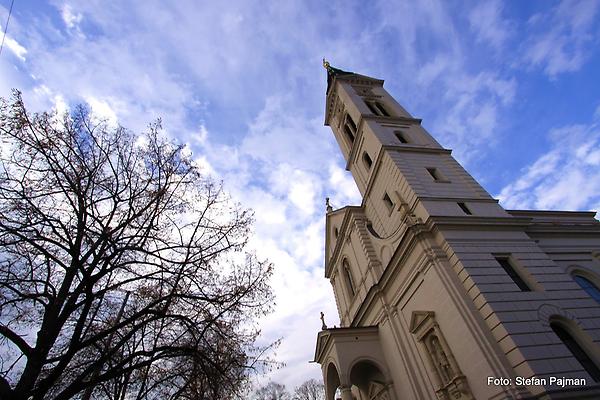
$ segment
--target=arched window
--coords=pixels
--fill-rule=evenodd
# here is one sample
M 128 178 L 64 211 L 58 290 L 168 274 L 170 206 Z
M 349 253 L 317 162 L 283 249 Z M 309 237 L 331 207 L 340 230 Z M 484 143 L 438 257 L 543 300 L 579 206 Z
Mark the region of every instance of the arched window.
M 573 279 L 589 294 L 593 299 L 600 303 L 600 289 L 591 281 L 583 276 L 575 274 L 577 275 L 573 275 Z
M 586 371 L 596 382 L 600 382 L 600 370 L 599 368 L 575 339 L 560 323 L 554 322 L 549 325 L 554 332 L 560 339 Z
M 345 277 L 346 283 L 348 290 L 352 297 L 355 295 L 355 289 L 352 276 L 350 269 L 350 267 L 346 259 L 344 259 L 343 264 L 343 272 Z

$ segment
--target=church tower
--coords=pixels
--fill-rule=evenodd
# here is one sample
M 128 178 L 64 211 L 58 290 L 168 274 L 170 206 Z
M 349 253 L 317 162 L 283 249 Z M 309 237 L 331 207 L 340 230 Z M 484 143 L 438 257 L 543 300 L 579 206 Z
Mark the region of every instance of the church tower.
M 591 212 L 537 211 L 504 210 L 421 125 L 421 120 L 410 115 L 383 87 L 384 81 L 334 68 L 324 61 L 327 77 L 325 124 L 330 126 L 362 196 L 362 204 L 333 210 L 328 204 L 326 218 L 325 275 L 332 284 L 341 323 L 340 328 L 324 328 L 318 335 L 314 360 L 322 366 L 327 400 L 333 400 L 337 390 L 343 400 L 390 399 L 600 399 L 600 225 Z

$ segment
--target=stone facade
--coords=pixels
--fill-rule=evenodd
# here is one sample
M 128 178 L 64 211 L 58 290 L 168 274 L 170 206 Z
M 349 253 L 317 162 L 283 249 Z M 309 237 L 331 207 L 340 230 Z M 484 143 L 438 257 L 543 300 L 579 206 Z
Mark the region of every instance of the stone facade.
M 322 367 L 328 400 L 333 399 L 337 389 L 343 400 L 358 399 L 600 399 L 600 224 L 590 212 L 520 211 L 505 210 L 460 166 L 454 158 L 384 88 L 381 80 L 332 68 L 327 63 L 328 81 L 325 124 L 331 127 L 363 198 L 361 205 L 326 210 L 325 275 L 332 284 L 342 327 L 325 329 L 318 333 L 315 359 Z

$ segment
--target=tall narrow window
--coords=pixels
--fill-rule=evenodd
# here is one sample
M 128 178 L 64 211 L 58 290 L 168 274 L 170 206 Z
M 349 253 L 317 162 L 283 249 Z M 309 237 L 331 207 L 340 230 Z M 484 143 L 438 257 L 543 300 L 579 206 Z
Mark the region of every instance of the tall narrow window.
M 596 382 L 600 382 L 600 370 L 598 367 L 579 344 L 561 324 L 555 322 L 550 324 L 550 326 L 554 332 L 560 339 L 586 371 Z
M 350 127 L 353 132 L 356 132 L 357 128 L 356 124 L 355 123 L 352 118 L 348 115 L 347 118 L 347 123 L 348 123 Z
M 373 163 L 371 158 L 367 152 L 363 152 L 363 163 L 364 161 L 366 168 L 367 166 L 367 170 L 370 170 L 372 166 Z
M 396 137 L 400 142 L 401 143 L 405 143 L 403 144 L 409 143 L 406 137 L 405 133 L 399 130 L 395 130 L 394 133 Z
M 355 295 L 355 289 L 349 264 L 348 264 L 347 260 L 344 259 L 343 264 L 343 268 L 348 290 L 352 297 Z
M 375 105 L 377 109 L 378 109 L 380 113 L 379 115 L 386 116 L 390 116 L 390 115 L 386 109 L 381 103 L 377 102 L 376 101 Z
M 574 275 L 573 278 L 593 299 L 600 303 L 600 289 L 591 281 L 584 277 L 580 275 Z
M 345 124 L 344 127 L 344 131 L 346 135 L 350 142 L 351 143 L 355 142 L 354 141 L 354 134 L 349 127 L 348 124 Z
M 391 213 L 394 207 L 394 204 L 391 199 L 387 193 L 385 193 L 383 199 L 384 204 L 385 204 L 389 211 Z
M 466 204 L 462 202 L 458 202 L 457 204 L 466 215 L 472 215 L 472 213 L 470 209 L 468 208 Z
M 345 120 L 344 127 L 344 131 L 351 145 L 354 142 L 356 130 L 356 126 L 354 122 L 349 115 L 347 115 Z
M 379 115 L 379 112 L 375 107 L 373 103 L 369 101 L 365 101 L 365 103 L 371 112 L 371 113 L 375 115 Z
M 513 281 L 517 285 L 521 291 L 531 291 L 531 289 L 517 272 L 514 267 L 511 263 L 508 257 L 495 257 L 496 260 Z

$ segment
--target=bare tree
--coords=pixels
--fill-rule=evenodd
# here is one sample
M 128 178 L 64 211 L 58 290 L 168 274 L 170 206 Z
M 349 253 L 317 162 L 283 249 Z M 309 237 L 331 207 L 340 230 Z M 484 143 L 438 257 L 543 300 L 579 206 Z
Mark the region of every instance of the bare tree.
M 264 386 L 255 391 L 254 398 L 256 400 L 291 400 L 290 396 L 286 389 L 285 385 L 275 382 L 271 381 Z
M 88 398 L 126 399 L 233 399 L 253 368 L 259 367 L 264 349 L 254 345 L 257 334 L 252 319 L 269 311 L 273 297 L 268 283 L 272 265 L 244 252 L 253 215 L 228 199 L 220 186 L 201 174 L 181 147 L 161 139 L 160 122 L 152 124 L 143 136 L 135 136 L 125 129 L 93 120 L 83 106 L 61 119 L 56 114 L 28 114 L 18 91 L 10 102 L 3 99 L 0 105 L 0 368 L 0 398 L 18 400 Z
M 315 379 L 311 379 L 306 381 L 296 388 L 293 396 L 293 400 L 325 400 L 325 392 L 323 383 L 320 382 Z

